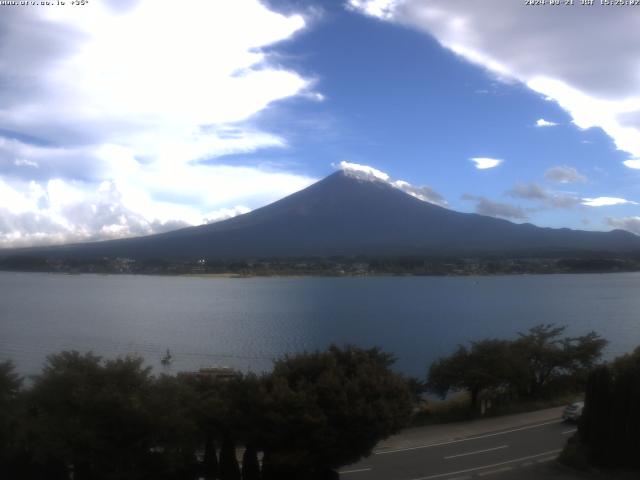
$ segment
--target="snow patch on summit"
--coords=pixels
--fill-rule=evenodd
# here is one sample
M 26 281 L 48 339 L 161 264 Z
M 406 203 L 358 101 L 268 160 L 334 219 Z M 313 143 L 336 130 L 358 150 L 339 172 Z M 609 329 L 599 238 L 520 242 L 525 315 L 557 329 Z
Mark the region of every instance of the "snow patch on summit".
M 442 195 L 430 187 L 426 186 L 415 186 L 403 180 L 392 180 L 388 174 L 371 166 L 342 161 L 338 164 L 333 164 L 332 166 L 342 171 L 346 175 L 361 180 L 375 182 L 383 182 L 412 196 L 426 202 L 435 204 L 447 208 L 448 204 Z
M 347 162 L 342 160 L 336 167 L 341 170 L 350 177 L 368 181 L 382 181 L 390 184 L 390 176 L 384 172 L 381 171 L 370 166 Z

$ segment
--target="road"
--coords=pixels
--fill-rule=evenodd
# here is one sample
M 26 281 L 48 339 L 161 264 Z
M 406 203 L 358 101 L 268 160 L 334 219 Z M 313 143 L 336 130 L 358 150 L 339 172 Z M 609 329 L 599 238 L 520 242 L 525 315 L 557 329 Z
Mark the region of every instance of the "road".
M 371 456 L 358 463 L 342 469 L 340 477 L 345 480 L 458 480 L 487 477 L 500 474 L 501 478 L 516 478 L 519 469 L 537 466 L 555 459 L 563 447 L 568 437 L 576 431 L 575 426 L 563 423 L 560 419 L 561 409 L 556 408 L 531 413 L 449 425 L 442 425 L 409 430 L 379 445 Z M 504 475 L 509 471 L 513 475 Z

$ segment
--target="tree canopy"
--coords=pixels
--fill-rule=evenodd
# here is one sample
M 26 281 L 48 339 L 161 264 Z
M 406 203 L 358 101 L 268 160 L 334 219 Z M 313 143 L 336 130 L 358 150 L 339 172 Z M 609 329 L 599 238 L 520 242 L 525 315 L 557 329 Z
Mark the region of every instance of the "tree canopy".
M 318 352 L 285 357 L 275 363 L 272 375 L 265 379 L 269 428 L 264 430 L 275 434 L 264 438 L 264 448 L 273 464 L 284 463 L 291 465 L 336 468 L 356 461 L 369 453 L 378 442 L 401 429 L 409 420 L 412 407 L 412 396 L 405 379 L 389 370 L 394 360 L 391 356 L 376 348 L 365 350 L 354 347 L 339 348 L 333 345 L 325 352 Z
M 495 389 L 512 383 L 518 374 L 514 370 L 512 361 L 514 354 L 512 345 L 509 341 L 491 339 L 477 342 L 472 342 L 470 348 L 459 346 L 455 353 L 449 357 L 442 358 L 432 364 L 428 374 L 428 385 L 431 390 L 443 397 L 451 390 L 465 390 L 470 393 L 472 408 L 476 406 L 479 393 L 485 389 Z
M 0 464 L 8 462 L 10 457 L 15 454 L 16 442 L 16 432 L 19 427 L 16 419 L 19 406 L 17 400 L 19 394 L 22 386 L 22 378 L 15 371 L 15 367 L 11 361 L 4 361 L 0 363 Z
M 526 333 L 520 333 L 515 345 L 518 356 L 517 361 L 521 363 L 522 373 L 526 375 L 527 383 L 520 384 L 520 392 L 536 397 L 544 393 L 544 389 L 555 379 L 564 375 L 572 375 L 586 381 L 586 374 L 600 358 L 607 341 L 594 332 L 578 337 L 562 337 L 567 327 L 551 324 L 541 324 L 532 328 Z
M 64 352 L 48 357 L 41 373 L 24 389 L 10 362 L 0 364 L 0 477 L 30 480 L 84 480 L 193 479 L 199 476 L 229 480 L 249 480 L 259 478 L 258 451 L 264 452 L 261 478 L 332 478 L 331 470 L 367 455 L 377 442 L 402 428 L 410 417 L 413 398 L 406 379 L 390 370 L 394 358 L 380 350 L 332 346 L 326 351 L 286 356 L 276 361 L 272 372 L 259 376 L 249 374 L 223 379 L 214 376 L 166 375 L 154 376 L 141 358 L 133 357 L 105 360 L 91 353 Z M 235 447 L 244 447 L 245 469 L 240 469 Z
M 151 382 L 150 369 L 142 367 L 143 359 L 130 357 L 102 362 L 101 358 L 90 353 L 83 355 L 77 352 L 63 352 L 48 358 L 42 373 L 35 378 L 27 399 L 31 415 L 30 424 L 33 437 L 37 439 L 39 447 L 35 454 L 37 460 L 47 457 L 55 459 L 63 466 L 69 466 L 74 470 L 74 479 L 95 478 L 118 478 L 118 472 L 139 470 L 142 461 L 153 446 L 154 428 L 156 420 L 150 407 Z
M 431 365 L 428 374 L 428 389 L 444 397 L 451 390 L 467 390 L 471 397 L 471 406 L 475 409 L 479 393 L 484 390 L 499 390 L 529 398 L 538 398 L 557 388 L 584 386 L 587 373 L 598 361 L 607 342 L 594 332 L 578 337 L 562 337 L 567 327 L 550 324 L 542 324 L 533 327 L 513 340 L 490 339 L 471 343 L 469 347 L 461 345 L 452 355 L 439 359 Z

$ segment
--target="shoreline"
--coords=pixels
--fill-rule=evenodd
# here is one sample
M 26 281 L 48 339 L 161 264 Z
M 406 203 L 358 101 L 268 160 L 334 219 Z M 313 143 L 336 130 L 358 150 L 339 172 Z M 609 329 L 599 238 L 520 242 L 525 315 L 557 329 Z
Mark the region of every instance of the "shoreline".
M 366 273 L 359 274 L 355 273 L 336 274 L 328 273 L 297 273 L 267 274 L 255 273 L 243 274 L 231 272 L 211 273 L 174 273 L 152 272 L 129 272 L 67 271 L 37 270 L 10 270 L 0 269 L 0 273 L 34 273 L 67 276 L 85 275 L 108 276 L 142 276 L 176 278 L 226 279 L 245 279 L 268 278 L 298 279 L 309 278 L 395 278 L 419 277 L 440 278 L 484 278 L 507 277 L 540 276 L 571 275 L 607 275 L 640 273 L 640 270 L 606 271 L 554 271 L 532 272 L 507 272 L 485 273 Z

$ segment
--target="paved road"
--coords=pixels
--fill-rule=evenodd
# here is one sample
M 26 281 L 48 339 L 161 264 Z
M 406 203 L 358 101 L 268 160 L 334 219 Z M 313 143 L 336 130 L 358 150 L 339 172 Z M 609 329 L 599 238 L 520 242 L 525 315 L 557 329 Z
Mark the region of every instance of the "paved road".
M 429 427 L 408 431 L 380 445 L 370 457 L 341 470 L 341 480 L 458 480 L 492 476 L 553 461 L 563 447 L 568 437 L 575 432 L 575 426 L 563 423 L 560 419 L 561 409 L 549 409 L 540 412 L 445 426 Z

